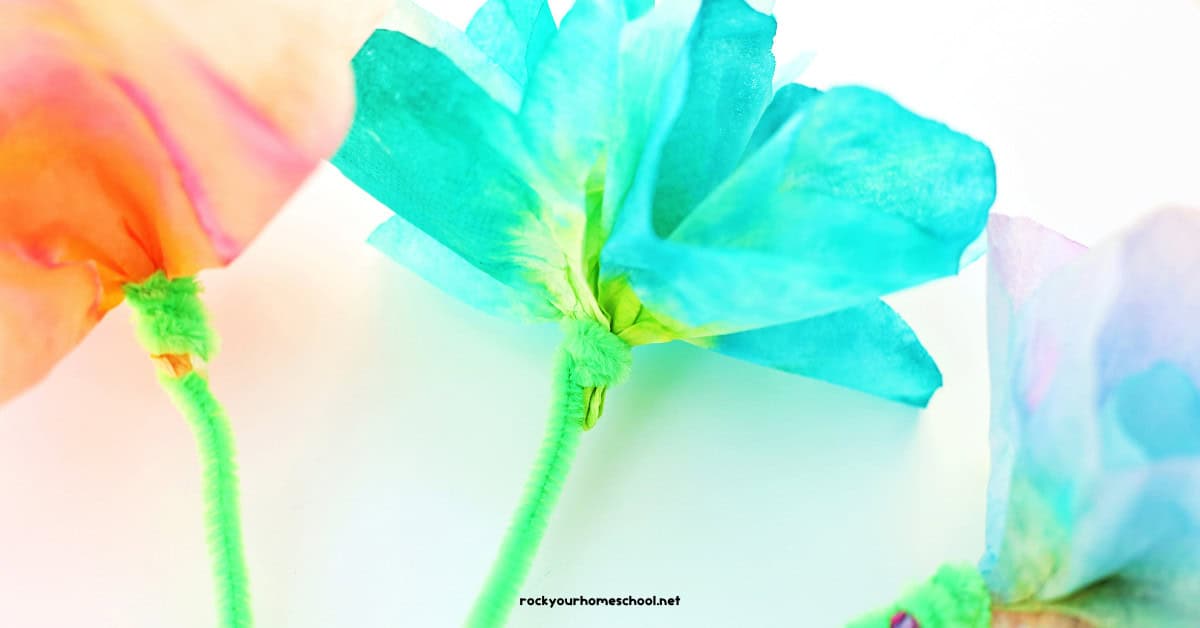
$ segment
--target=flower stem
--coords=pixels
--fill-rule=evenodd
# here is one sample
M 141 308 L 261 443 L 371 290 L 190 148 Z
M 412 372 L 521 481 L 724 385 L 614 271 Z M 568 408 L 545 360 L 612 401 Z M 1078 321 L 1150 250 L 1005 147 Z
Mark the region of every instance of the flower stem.
M 556 366 L 554 399 L 541 450 L 528 479 L 522 501 L 517 509 L 487 580 L 466 623 L 469 628 L 496 628 L 505 624 L 531 566 L 545 531 L 549 517 L 560 495 L 580 440 L 586 410 L 583 387 L 573 381 L 571 373 L 573 360 L 564 353 Z
M 181 378 L 162 376 L 161 382 L 192 427 L 196 438 L 203 467 L 206 527 L 208 531 L 208 543 L 218 604 L 219 625 L 223 628 L 250 628 L 253 624 L 249 598 L 249 582 L 243 548 L 235 454 L 229 421 L 212 393 L 205 378 L 192 371 Z
M 199 297 L 200 287 L 193 278 L 168 279 L 161 271 L 141 283 L 125 285 L 126 298 L 133 309 L 139 340 L 161 367 L 160 382 L 194 430 L 203 469 L 206 527 L 221 628 L 252 628 L 247 569 L 244 556 L 239 508 L 238 487 L 232 432 L 227 417 L 212 393 L 206 377 L 195 370 L 194 359 L 207 360 L 215 350 L 215 336 L 208 324 L 206 311 Z
M 564 336 L 555 369 L 553 402 L 540 454 L 527 482 L 523 498 L 514 516 L 490 574 L 467 621 L 468 628 L 499 628 L 505 624 L 531 567 L 554 507 L 561 493 L 583 431 L 595 423 L 602 409 L 606 389 L 617 384 L 628 375 L 632 359 L 629 345 L 609 330 L 607 326 L 593 319 L 564 319 L 563 324 Z

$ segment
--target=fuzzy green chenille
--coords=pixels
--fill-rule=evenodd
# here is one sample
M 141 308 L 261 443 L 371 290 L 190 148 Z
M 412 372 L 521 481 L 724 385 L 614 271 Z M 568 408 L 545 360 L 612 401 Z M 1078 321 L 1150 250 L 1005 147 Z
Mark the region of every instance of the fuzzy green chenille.
M 850 623 L 847 628 L 887 628 L 894 624 L 892 620 L 900 612 L 913 618 L 921 628 L 989 628 L 991 624 L 991 597 L 986 584 L 976 568 L 969 565 L 943 565 L 931 579 L 910 591 L 894 605 Z
M 160 382 L 192 427 L 196 437 L 203 467 L 208 543 L 212 561 L 219 625 L 223 628 L 250 628 L 252 624 L 247 571 L 243 550 L 235 456 L 231 430 L 227 417 L 212 393 L 206 378 L 192 369 L 191 358 L 209 359 L 215 349 L 215 336 L 208 324 L 205 309 L 199 298 L 200 286 L 193 278 L 169 279 L 160 272 L 142 283 L 126 285 L 126 298 L 133 309 L 139 340 L 152 356 L 163 360 L 172 366 L 160 375 Z
M 563 323 L 565 337 L 560 349 L 555 371 L 553 403 L 541 450 L 526 485 L 524 496 L 514 516 L 487 581 L 475 604 L 467 623 L 468 628 L 494 628 L 505 624 L 531 566 L 547 526 L 549 517 L 563 489 L 570 466 L 588 420 L 590 400 L 603 398 L 603 390 L 618 383 L 627 376 L 631 363 L 630 347 L 594 320 L 568 320 Z

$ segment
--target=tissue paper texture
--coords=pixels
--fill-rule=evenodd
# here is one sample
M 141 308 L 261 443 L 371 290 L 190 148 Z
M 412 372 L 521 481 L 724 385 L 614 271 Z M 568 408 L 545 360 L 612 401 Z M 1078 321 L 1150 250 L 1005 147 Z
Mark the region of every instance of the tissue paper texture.
M 922 406 L 942 380 L 912 330 L 878 297 L 957 272 L 966 249 L 981 233 L 994 195 L 994 167 L 986 146 L 915 114 L 880 93 L 854 86 L 821 91 L 795 84 L 773 91 L 775 20 L 738 0 L 653 3 L 633 0 L 579 0 L 556 28 L 543 1 L 492 0 L 462 34 L 410 5 L 402 5 L 354 58 L 360 110 L 334 165 L 398 214 L 371 237 L 374 245 L 457 297 L 488 311 L 527 319 L 594 318 L 632 345 L 681 339 L 733 356 Z
M 121 302 L 123 284 L 144 280 L 160 269 L 175 278 L 232 262 L 321 159 L 335 150 L 351 118 L 353 91 L 347 61 L 364 35 L 361 25 L 380 9 L 378 1 L 329 3 L 312 0 L 177 2 L 166 0 L 8 0 L 0 4 L 0 204 L 0 402 L 40 379 L 105 313 Z
M 1100 628 L 1132 626 L 1195 626 L 1200 618 L 1200 325 L 1200 248 L 1200 213 L 1178 209 L 1158 212 L 1093 251 L 1025 219 L 994 217 L 990 229 L 989 315 L 993 410 L 992 437 L 993 468 L 988 505 L 987 550 L 981 568 L 994 595 L 1006 608 L 1052 610 L 1080 617 Z

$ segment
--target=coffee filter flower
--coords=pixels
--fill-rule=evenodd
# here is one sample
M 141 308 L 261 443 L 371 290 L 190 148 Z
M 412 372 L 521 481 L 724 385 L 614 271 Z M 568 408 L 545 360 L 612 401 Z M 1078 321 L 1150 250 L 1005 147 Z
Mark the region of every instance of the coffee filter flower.
M 369 1 L 331 4 L 314 0 L 215 0 L 195 3 L 166 0 L 10 0 L 0 3 L 0 231 L 0 403 L 42 380 L 103 316 L 127 299 L 134 312 L 141 342 L 161 366 L 162 382 L 195 429 L 205 470 L 205 487 L 220 625 L 244 627 L 251 625 L 245 564 L 242 555 L 231 435 L 227 420 L 208 387 L 202 366 L 215 352 L 215 336 L 208 325 L 194 275 L 204 269 L 223 267 L 234 261 L 316 165 L 337 147 L 351 119 L 353 91 L 348 61 L 363 34 L 361 27 L 380 8 Z
M 333 161 L 341 171 L 397 214 L 370 237 L 375 246 L 447 292 L 485 311 L 532 321 L 561 321 L 567 335 L 557 378 L 556 399 L 547 444 L 491 581 L 472 615 L 472 626 L 502 623 L 524 576 L 581 429 L 596 425 L 606 390 L 625 374 L 631 346 L 676 340 L 915 405 L 925 405 L 942 376 L 910 328 L 879 297 L 956 273 L 983 229 L 996 187 L 990 151 L 977 141 L 910 112 L 885 95 L 858 86 L 819 90 L 795 84 L 773 89 L 775 19 L 738 0 L 664 2 L 579 0 L 557 27 L 544 1 L 487 1 L 463 33 L 402 2 L 354 59 L 360 108 L 347 140 Z
M 919 627 L 956 626 L 931 599 L 954 600 L 981 618 L 979 625 L 1033 625 L 1111 628 L 1132 626 L 1183 627 L 1200 623 L 1200 333 L 1195 324 L 1200 304 L 1195 278 L 1200 272 L 1200 211 L 1160 210 L 1101 246 L 1091 250 L 1029 220 L 994 215 L 989 228 L 989 346 L 992 375 L 992 472 L 989 489 L 986 550 L 978 568 L 959 568 L 969 586 L 925 585 L 893 608 L 855 627 L 888 626 L 887 616 L 906 612 Z

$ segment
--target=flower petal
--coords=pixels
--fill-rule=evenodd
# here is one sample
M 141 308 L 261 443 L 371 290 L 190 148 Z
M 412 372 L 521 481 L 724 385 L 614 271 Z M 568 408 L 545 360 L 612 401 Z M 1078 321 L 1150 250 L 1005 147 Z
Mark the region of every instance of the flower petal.
M 466 33 L 479 49 L 500 65 L 518 84 L 523 86 L 557 28 L 546 0 L 488 0 L 474 15 L 467 28 Z
M 362 26 L 382 13 L 383 0 L 357 0 L 333 3 L 316 0 L 216 0 L 200 3 L 165 0 L 115 0 L 100 2 L 69 1 L 68 19 L 76 20 L 90 55 L 80 58 L 113 79 L 158 137 L 170 157 L 198 220 L 220 260 L 227 263 L 241 251 L 320 161 L 335 150 L 349 122 L 352 106 L 351 76 L 345 64 L 365 34 Z M 197 268 L 167 268 L 173 274 L 192 274 Z
M 823 93 L 819 90 L 796 83 L 792 83 L 784 86 L 776 92 L 757 124 L 743 154 L 743 162 L 753 155 L 782 129 L 787 122 L 799 113 L 807 110 Z
M 989 256 L 989 271 L 998 282 L 995 288 L 1012 302 L 1012 307 L 1020 307 L 1033 295 L 1050 276 L 1086 252 L 1087 247 L 1039 224 L 1027 218 L 1006 216 L 1001 214 L 994 214 L 990 217 L 987 231 Z
M 130 98 L 127 91 L 103 74 L 79 63 L 76 58 L 89 50 L 65 32 L 0 30 L 7 54 L 0 62 L 0 199 L 0 248 L 48 267 L 93 264 L 104 279 L 105 299 L 121 299 L 120 283 L 148 276 L 162 266 L 176 272 L 222 263 L 185 191 L 169 150 L 159 141 L 161 136 Z
M 378 14 L 381 0 L 328 3 L 316 0 L 219 0 L 181 3 L 170 0 L 12 0 L 0 3 L 0 144 L 0 249 L 6 257 L 0 285 L 0 337 L 1 395 L 8 396 L 41 376 L 105 313 L 123 299 L 122 284 L 143 280 L 160 270 L 177 277 L 229 263 L 242 251 L 318 163 L 336 147 L 351 111 L 348 60 L 358 43 L 354 21 Z
M 614 233 L 605 252 L 610 274 L 625 274 L 645 306 L 682 326 L 723 333 L 773 325 L 825 314 L 869 301 L 886 294 L 957 272 L 962 253 L 981 231 L 994 196 L 994 166 L 986 146 L 909 112 L 884 95 L 860 88 L 838 88 L 820 96 L 794 116 L 666 238 L 647 228 L 653 209 L 645 199 L 631 193 L 622 212 L 623 233 Z
M 357 41 L 346 20 L 377 1 L 357 0 L 331 7 L 313 0 L 183 3 L 161 0 L 115 0 L 103 2 L 17 0 L 0 5 L 0 38 L 6 53 L 0 64 L 0 133 L 21 138 L 0 148 L 0 176 L 27 178 L 27 185 L 5 194 L 0 235 L 7 243 L 48 253 L 59 263 L 96 261 L 104 272 L 127 274 L 124 279 L 137 282 L 160 268 L 173 275 L 190 275 L 205 267 L 224 265 L 236 257 L 322 158 L 334 150 L 351 112 L 350 72 L 344 65 Z
M 41 380 L 61 358 L 77 345 L 103 315 L 102 294 L 98 273 L 94 267 L 86 264 L 48 266 L 5 250 L 0 250 L 0 404 Z
M 369 243 L 441 290 L 486 313 L 506 318 L 527 321 L 554 321 L 563 315 L 551 303 L 527 291 L 513 289 L 477 268 L 433 238 L 408 223 L 398 216 L 394 216 L 378 228 L 369 239 Z
M 546 172 L 552 185 L 567 200 L 581 206 L 586 183 L 609 136 L 612 113 L 612 95 L 616 79 L 616 62 L 621 30 L 625 23 L 623 8 L 609 0 L 578 0 L 563 20 L 558 32 L 547 44 L 534 73 L 529 79 L 520 113 L 521 128 L 527 144 Z
M 914 406 L 924 407 L 942 383 L 941 373 L 912 330 L 897 313 L 880 300 L 868 304 L 797 322 L 727 335 L 696 339 L 691 341 L 726 355 L 792 373 L 825 381 Z
M 654 0 L 624 0 L 625 11 L 628 19 L 633 20 L 641 17 L 656 7 Z
M 207 0 L 203 2 L 180 2 L 176 0 L 106 0 L 102 3 L 77 0 L 97 26 L 102 27 L 128 64 L 148 73 L 134 72 L 135 79 L 155 95 L 167 76 L 146 56 L 145 41 L 154 37 L 147 30 L 157 22 L 162 36 L 181 41 L 191 52 L 192 59 L 171 60 L 178 64 L 200 63 L 245 105 L 263 117 L 262 123 L 274 128 L 304 155 L 320 160 L 335 150 L 347 125 L 352 108 L 352 77 L 345 65 L 392 3 L 388 0 Z M 145 23 L 130 17 L 140 11 L 147 15 Z
M 379 29 L 353 60 L 357 81 L 359 110 L 346 142 L 332 161 L 342 172 L 409 223 L 483 271 L 512 288 L 526 292 L 530 299 L 552 300 L 547 291 L 548 277 L 561 267 L 561 253 L 553 243 L 542 218 L 542 199 L 525 183 L 529 166 L 511 114 L 442 54 L 400 33 Z
M 989 304 L 993 314 L 1010 323 L 1006 333 L 992 332 L 993 467 L 988 509 L 988 551 L 981 566 L 993 592 L 1004 601 L 1068 610 L 1101 626 L 1131 625 L 1129 619 L 1155 618 L 1152 625 L 1188 625 L 1200 612 L 1200 331 L 1195 324 L 1200 302 L 1194 278 L 1200 273 L 1200 212 L 1160 211 L 1107 244 L 1087 252 L 1025 224 L 997 222 L 994 228 Z M 1012 235 L 1035 233 L 1034 245 L 1016 248 Z M 1011 315 L 996 311 L 1011 306 Z
M 663 150 L 655 195 L 654 226 L 659 234 L 668 234 L 734 171 L 759 120 L 771 99 L 775 62 L 772 46 L 776 30 L 775 18 L 755 11 L 742 0 L 712 0 L 702 4 L 693 24 L 687 51 L 689 69 L 686 98 Z
M 623 30 L 618 58 L 618 80 L 612 95 L 614 111 L 606 153 L 604 192 L 600 230 L 607 238 L 629 194 L 650 204 L 658 165 L 667 136 L 683 105 L 688 76 L 687 46 L 697 8 L 686 3 L 658 4 L 643 17 L 631 23 Z M 641 192 L 632 192 L 635 185 L 641 186 Z
M 988 330 L 990 342 L 989 359 L 992 368 L 997 371 L 1007 368 L 1010 347 L 1007 340 L 1012 332 L 1013 320 L 1017 313 L 1050 276 L 1088 251 L 1087 247 L 1029 219 L 992 214 L 986 234 L 988 254 Z
M 493 99 L 513 112 L 519 111 L 523 86 L 515 81 L 505 70 L 486 54 L 461 30 L 433 15 L 410 0 L 400 0 L 379 28 L 404 34 L 427 46 L 440 51 L 447 57 L 473 81 L 486 90 Z

